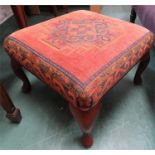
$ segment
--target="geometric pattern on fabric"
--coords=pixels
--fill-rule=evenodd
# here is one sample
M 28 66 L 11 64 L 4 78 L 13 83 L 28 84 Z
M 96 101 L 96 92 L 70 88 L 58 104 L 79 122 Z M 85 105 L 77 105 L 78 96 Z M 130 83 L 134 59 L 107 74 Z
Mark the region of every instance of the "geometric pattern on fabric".
M 38 24 L 23 29 L 13 33 L 5 39 L 4 46 L 8 54 L 15 59 L 24 67 L 58 92 L 67 99 L 70 103 L 83 110 L 87 110 L 99 102 L 102 96 L 122 78 L 149 50 L 153 41 L 153 34 L 148 30 L 140 26 L 124 21 L 88 11 L 80 10 L 60 16 Z

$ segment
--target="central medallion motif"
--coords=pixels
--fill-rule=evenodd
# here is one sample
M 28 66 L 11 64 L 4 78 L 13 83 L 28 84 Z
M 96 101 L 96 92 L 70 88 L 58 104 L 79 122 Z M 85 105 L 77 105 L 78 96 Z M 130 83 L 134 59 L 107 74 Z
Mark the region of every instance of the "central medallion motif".
M 91 18 L 93 19 L 77 19 L 79 20 L 71 19 L 67 19 L 62 21 L 58 21 L 50 37 L 49 35 L 47 39 L 46 38 L 46 42 L 50 43 L 53 46 L 59 49 L 65 46 L 69 46 L 73 47 L 78 45 L 78 44 L 86 46 L 92 45 L 93 44 L 99 47 L 104 45 L 108 42 L 111 41 L 112 38 L 114 38 L 113 34 L 110 33 L 108 24 L 102 19 L 95 19 Z

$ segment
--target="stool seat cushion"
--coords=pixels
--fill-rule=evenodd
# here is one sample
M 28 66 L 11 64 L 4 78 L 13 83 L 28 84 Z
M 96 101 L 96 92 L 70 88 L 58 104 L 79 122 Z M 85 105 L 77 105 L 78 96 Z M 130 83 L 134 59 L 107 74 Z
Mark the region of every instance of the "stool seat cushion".
M 61 94 L 63 96 L 71 103 L 83 110 L 86 110 L 98 103 L 102 96 L 124 76 L 138 61 L 149 49 L 153 40 L 153 36 L 151 32 L 141 26 L 95 13 L 88 11 L 80 10 L 55 18 L 49 20 L 23 29 L 11 34 L 5 39 L 4 46 L 10 56 L 14 58 L 24 67 Z

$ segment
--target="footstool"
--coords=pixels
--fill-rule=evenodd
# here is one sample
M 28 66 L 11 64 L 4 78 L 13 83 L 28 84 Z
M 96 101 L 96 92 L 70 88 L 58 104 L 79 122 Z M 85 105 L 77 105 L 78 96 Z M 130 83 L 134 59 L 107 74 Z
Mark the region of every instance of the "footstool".
M 80 10 L 55 18 L 46 21 L 27 28 L 25 28 L 13 33 L 6 38 L 4 42 L 4 46 L 8 54 L 10 55 L 12 67 L 15 73 L 23 82 L 22 91 L 27 92 L 31 90 L 31 84 L 21 68 L 22 66 L 29 71 L 64 97 L 69 103 L 70 110 L 80 126 L 83 132 L 82 143 L 85 147 L 90 147 L 93 143 L 93 139 L 90 133 L 91 127 L 101 108 L 101 103 L 100 101 L 104 94 L 118 82 L 135 64 L 140 63 L 134 79 L 134 84 L 141 84 L 142 82 L 141 75 L 149 61 L 149 50 L 151 47 L 153 40 L 153 34 L 148 30 L 140 26 L 124 21 L 88 11 Z

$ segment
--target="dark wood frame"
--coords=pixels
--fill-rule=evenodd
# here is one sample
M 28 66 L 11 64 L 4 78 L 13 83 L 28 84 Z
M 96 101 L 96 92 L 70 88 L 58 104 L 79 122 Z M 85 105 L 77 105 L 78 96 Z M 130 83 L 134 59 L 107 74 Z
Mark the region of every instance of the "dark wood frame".
M 24 7 L 25 6 L 19 5 L 12 5 L 11 7 L 12 9 L 18 24 L 19 28 L 23 28 L 28 26 L 27 22 L 27 18 L 25 14 Z
M 24 9 L 24 6 L 22 5 L 12 5 L 11 7 L 15 16 L 16 19 L 19 26 L 19 28 L 23 28 L 28 26 L 27 19 Z M 58 15 L 57 7 L 54 5 L 53 6 L 52 4 L 51 9 L 55 17 Z M 67 5 L 63 5 L 63 7 L 65 11 L 66 14 L 68 11 L 69 10 Z
M 140 63 L 137 69 L 134 79 L 134 84 L 137 85 L 141 85 L 143 83 L 142 78 L 141 76 L 144 71 L 148 65 L 150 60 L 150 52 L 147 52 L 142 58 Z
M 0 104 L 2 107 L 6 112 L 6 116 L 11 122 L 16 123 L 20 123 L 20 122 L 22 118 L 20 110 L 17 108 L 16 108 L 8 94 L 2 83 L 0 81 Z M 19 6 L 15 5 L 17 6 L 11 6 L 12 9 L 17 20 L 19 27 L 19 28 L 23 28 L 27 26 L 27 21 L 23 6 L 17 5 Z M 23 91 L 24 91 L 26 86 L 23 86 Z
M 136 12 L 133 6 L 132 5 L 130 17 L 130 22 L 135 23 L 136 17 Z
M 14 13 L 16 19 L 19 26 L 19 28 L 23 28 L 27 26 L 28 26 L 27 19 L 24 9 L 24 6 L 22 5 L 12 5 L 11 7 Z M 102 6 L 100 5 L 90 5 L 90 11 L 91 11 L 95 12 L 100 13 L 101 11 Z M 58 14 L 57 7 L 54 5 L 51 6 L 52 13 L 53 11 L 54 16 L 57 16 Z M 69 12 L 69 8 L 68 5 L 63 5 L 63 9 L 65 10 L 65 13 L 68 13 Z
M 7 113 L 6 116 L 11 122 L 15 123 L 19 123 L 21 121 L 22 117 L 19 109 L 15 107 L 9 96 L 4 87 L 1 82 L 0 85 L 0 104 L 2 107 L 6 112 Z

